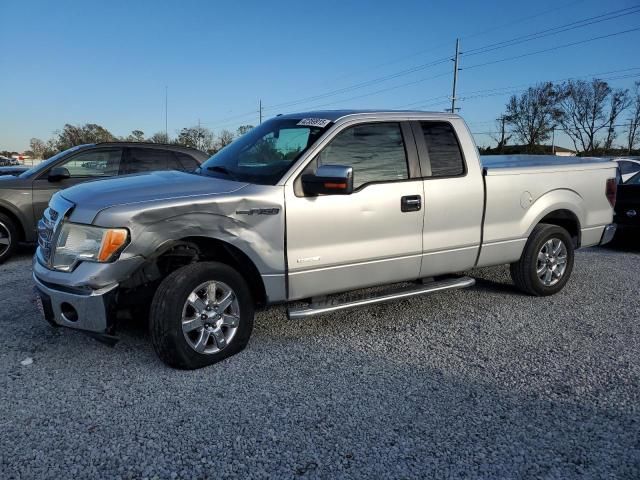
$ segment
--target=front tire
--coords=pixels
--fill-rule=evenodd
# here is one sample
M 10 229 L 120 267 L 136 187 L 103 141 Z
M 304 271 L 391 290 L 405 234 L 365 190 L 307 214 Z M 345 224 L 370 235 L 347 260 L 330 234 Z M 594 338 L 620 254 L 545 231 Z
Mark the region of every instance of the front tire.
M 573 269 L 574 261 L 574 251 L 573 240 L 566 230 L 555 225 L 545 224 L 538 224 L 531 233 L 519 261 L 511 264 L 510 271 L 513 282 L 521 291 L 534 296 L 546 296 L 554 294 L 563 289 L 569 279 Z
M 13 220 L 9 217 L 1 213 L 0 214 L 0 263 L 2 263 L 12 256 L 17 246 L 18 240 L 18 230 Z
M 154 349 L 163 362 L 172 367 L 184 369 L 196 369 L 216 363 L 243 350 L 247 344 L 253 328 L 254 314 L 254 304 L 247 283 L 239 273 L 227 265 L 216 262 L 203 262 L 182 267 L 165 278 L 154 295 L 150 311 L 150 332 Z

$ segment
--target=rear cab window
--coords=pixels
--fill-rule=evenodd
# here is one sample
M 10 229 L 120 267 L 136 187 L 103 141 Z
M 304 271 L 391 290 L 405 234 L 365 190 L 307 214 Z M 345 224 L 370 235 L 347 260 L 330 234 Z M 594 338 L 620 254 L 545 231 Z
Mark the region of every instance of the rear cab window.
M 418 132 L 416 132 L 416 140 L 419 145 L 422 143 L 421 154 L 422 176 L 428 178 L 437 178 L 462 176 L 466 174 L 466 166 L 459 142 L 453 126 L 449 122 L 435 121 L 420 121 Z

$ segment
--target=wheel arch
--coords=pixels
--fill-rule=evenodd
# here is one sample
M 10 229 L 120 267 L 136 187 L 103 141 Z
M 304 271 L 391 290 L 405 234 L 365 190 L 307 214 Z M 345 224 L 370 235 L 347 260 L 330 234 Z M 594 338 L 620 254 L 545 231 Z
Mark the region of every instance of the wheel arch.
M 572 238 L 575 248 L 579 248 L 581 241 L 581 228 L 584 222 L 585 214 L 583 206 L 583 199 L 577 192 L 567 189 L 558 189 L 547 193 L 536 200 L 529 208 L 522 221 L 527 225 L 525 238 L 528 238 L 535 227 L 539 224 L 543 223 L 555 225 L 567 230 Z
M 0 202 L 0 212 L 10 218 L 14 222 L 19 234 L 19 241 L 26 241 L 26 233 L 23 222 L 19 214 L 5 204 Z
M 216 261 L 228 265 L 238 271 L 247 282 L 256 306 L 261 307 L 267 304 L 267 295 L 265 285 L 257 267 L 247 254 L 234 245 L 216 238 L 200 236 L 188 236 L 180 239 L 168 241 L 159 246 L 155 251 L 132 277 L 130 281 L 122 284 L 126 288 L 134 288 L 147 283 L 161 280 L 179 268 L 194 263 L 205 261 Z

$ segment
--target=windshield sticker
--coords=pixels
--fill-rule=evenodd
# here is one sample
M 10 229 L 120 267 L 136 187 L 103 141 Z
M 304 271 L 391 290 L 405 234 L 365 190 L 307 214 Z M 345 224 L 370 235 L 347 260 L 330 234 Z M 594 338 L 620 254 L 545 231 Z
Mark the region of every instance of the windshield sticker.
M 327 119 L 317 118 L 306 118 L 301 120 L 296 124 L 299 126 L 313 126 L 323 128 L 327 126 L 331 121 Z

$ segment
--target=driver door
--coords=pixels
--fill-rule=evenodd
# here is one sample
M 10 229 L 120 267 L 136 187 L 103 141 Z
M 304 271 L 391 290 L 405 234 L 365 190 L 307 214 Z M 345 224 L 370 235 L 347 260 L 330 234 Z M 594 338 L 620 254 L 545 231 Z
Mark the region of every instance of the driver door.
M 417 156 L 411 132 L 404 123 L 396 122 L 361 123 L 341 130 L 308 165 L 303 174 L 314 172 L 319 165 L 339 165 L 353 167 L 354 192 L 348 195 L 306 195 L 301 187 L 301 175 L 296 179 L 293 186 L 286 189 L 286 243 L 290 300 L 298 299 L 418 278 L 421 264 L 424 211 L 422 207 L 423 183 L 417 172 Z
M 109 177 L 118 175 L 122 153 L 122 148 L 106 148 L 104 149 L 92 149 L 88 151 L 83 151 L 63 160 L 41 174 L 33 183 L 33 212 L 36 223 L 40 220 L 52 196 L 58 191 L 86 181 Z M 69 171 L 70 177 L 62 180 L 50 181 L 49 176 L 50 169 L 56 167 L 63 167 Z

